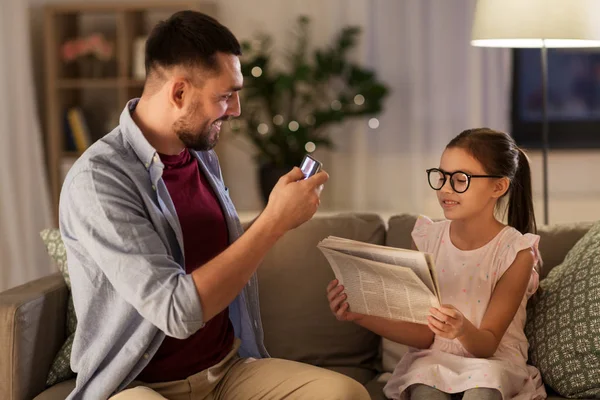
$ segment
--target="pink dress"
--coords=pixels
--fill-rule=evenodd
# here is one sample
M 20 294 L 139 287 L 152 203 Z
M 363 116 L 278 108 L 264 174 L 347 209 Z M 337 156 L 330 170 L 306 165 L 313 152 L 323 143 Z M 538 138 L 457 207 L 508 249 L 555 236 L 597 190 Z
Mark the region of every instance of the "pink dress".
M 424 350 L 411 348 L 398 364 L 384 391 L 389 399 L 408 399 L 407 387 L 414 384 L 426 384 L 448 393 L 459 393 L 475 387 L 495 388 L 501 392 L 504 399 L 545 399 L 546 395 L 539 371 L 534 367 L 526 364 L 528 352 L 528 342 L 524 332 L 527 299 L 538 289 L 539 279 L 536 269 L 532 269 L 530 281 L 524 297 L 514 318 L 502 339 L 495 354 L 490 358 L 485 359 L 472 356 L 457 339 L 451 340 L 436 336 L 430 349 Z M 433 254 L 441 293 L 442 303 L 454 305 L 476 326 L 480 325 L 495 286 L 505 271 L 510 267 L 519 251 L 529 248 L 534 250 L 537 265 L 539 258 L 538 248 L 539 236 L 531 234 L 523 235 L 512 227 L 506 227 L 493 239 L 481 248 L 469 251 L 458 250 L 452 243 L 449 236 L 450 221 L 432 222 L 429 218 L 420 216 L 413 230 L 412 237 L 419 250 Z

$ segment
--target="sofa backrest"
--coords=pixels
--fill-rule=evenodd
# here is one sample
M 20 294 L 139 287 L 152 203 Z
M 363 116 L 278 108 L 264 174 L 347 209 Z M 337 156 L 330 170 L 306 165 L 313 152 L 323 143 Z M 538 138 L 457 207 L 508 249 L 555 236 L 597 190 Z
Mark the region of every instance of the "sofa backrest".
M 287 233 L 268 254 L 258 270 L 262 322 L 265 332 L 265 344 L 271 356 L 304 362 L 337 370 L 365 383 L 375 375 L 381 337 L 352 323 L 344 323 L 337 321 L 330 311 L 326 295 L 326 286 L 334 277 L 331 267 L 317 247 L 318 242 L 331 235 L 383 245 L 385 238 L 385 223 L 378 215 L 347 214 L 330 217 L 316 217 L 298 228 Z
M 592 222 L 579 222 L 581 223 L 559 224 L 538 227 L 538 233 L 540 237 L 539 249 L 543 262 L 541 273 L 541 278 L 545 278 L 550 270 L 561 263 L 568 252 L 575 244 L 592 226 Z M 410 248 L 411 242 L 411 232 L 417 219 L 417 215 L 409 214 L 401 214 L 396 216 L 391 217 L 388 223 L 388 229 L 386 241 L 387 246 L 406 248 Z

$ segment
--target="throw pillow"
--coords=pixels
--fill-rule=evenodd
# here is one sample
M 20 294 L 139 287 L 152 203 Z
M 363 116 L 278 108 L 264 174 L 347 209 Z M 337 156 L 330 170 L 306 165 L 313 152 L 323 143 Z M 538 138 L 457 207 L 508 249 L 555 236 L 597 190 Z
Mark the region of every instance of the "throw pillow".
M 67 266 L 66 251 L 60 233 L 57 229 L 45 229 L 40 234 L 48 253 L 55 262 L 62 275 L 69 290 L 66 320 L 66 327 L 67 339 L 55 357 L 48 374 L 45 386 L 49 387 L 72 378 L 76 375 L 71 369 L 70 364 L 70 357 L 77 321 L 71 291 L 71 284 Z
M 552 269 L 540 285 L 540 289 L 529 302 L 526 332 L 530 345 L 530 362 L 540 370 L 544 382 L 564 397 L 575 398 L 600 398 L 600 223 L 596 223 L 575 245 L 568 253 L 563 263 Z

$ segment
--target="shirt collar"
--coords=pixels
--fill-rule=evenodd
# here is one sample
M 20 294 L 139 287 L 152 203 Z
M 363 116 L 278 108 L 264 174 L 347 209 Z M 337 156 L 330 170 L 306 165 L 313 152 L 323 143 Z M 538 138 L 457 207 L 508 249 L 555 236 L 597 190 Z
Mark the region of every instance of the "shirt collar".
M 139 97 L 129 100 L 120 116 L 120 128 L 129 144 L 130 144 L 137 156 L 142 162 L 147 170 L 150 169 L 153 162 L 157 162 L 160 164 L 156 149 L 150 144 L 132 118 L 131 114 L 135 109 L 139 101 Z

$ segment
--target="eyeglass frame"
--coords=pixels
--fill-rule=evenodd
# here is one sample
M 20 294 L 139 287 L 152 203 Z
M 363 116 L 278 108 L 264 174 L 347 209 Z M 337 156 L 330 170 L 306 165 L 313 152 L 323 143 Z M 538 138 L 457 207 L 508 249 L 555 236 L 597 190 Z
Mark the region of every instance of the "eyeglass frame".
M 504 176 L 498 175 L 473 175 L 459 170 L 451 173 L 443 170 L 439 168 L 431 168 L 426 170 L 427 174 L 428 182 L 429 186 L 434 190 L 438 191 L 442 189 L 445 185 L 448 179 L 447 176 L 451 177 L 450 178 L 450 186 L 455 192 L 460 194 L 464 193 L 469 189 L 472 178 L 504 178 Z M 468 179 L 466 187 L 464 191 L 459 191 L 455 189 L 452 177 L 456 174 L 460 174 L 458 173 L 465 175 Z M 442 185 L 437 189 L 432 186 L 430 179 L 430 175 L 432 171 L 439 171 L 443 175 L 444 179 Z

